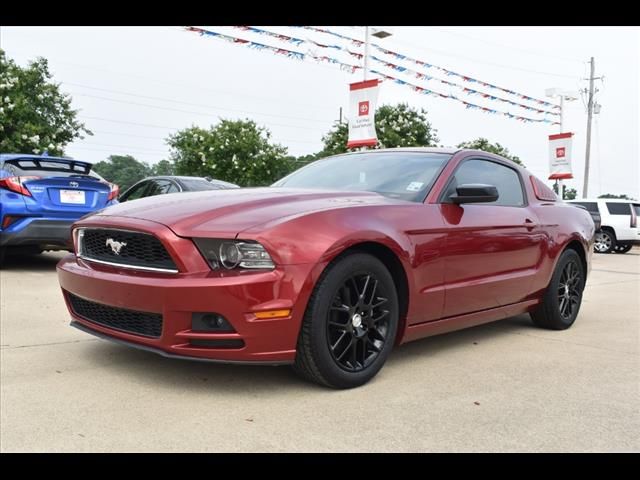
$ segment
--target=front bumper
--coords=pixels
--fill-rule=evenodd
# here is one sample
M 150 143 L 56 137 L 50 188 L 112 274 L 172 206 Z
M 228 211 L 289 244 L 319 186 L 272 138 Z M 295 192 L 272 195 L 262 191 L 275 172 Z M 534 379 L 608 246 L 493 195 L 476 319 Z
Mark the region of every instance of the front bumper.
M 90 333 L 168 356 L 202 360 L 212 360 L 231 363 L 244 362 L 273 364 L 290 363 L 294 360 L 297 339 L 306 304 L 312 288 L 311 275 L 313 265 L 300 265 L 280 266 L 274 270 L 265 272 L 204 272 L 169 274 L 157 274 L 122 270 L 85 261 L 68 254 L 57 266 L 59 281 L 74 325 Z M 86 300 L 112 307 L 162 315 L 162 330 L 159 338 L 152 338 L 107 327 L 80 316 L 74 311 L 68 293 Z M 208 333 L 192 331 L 192 313 L 213 312 L 225 317 L 236 331 L 232 333 Z M 192 340 L 242 340 L 243 346 L 239 348 L 202 347 L 191 344 Z M 255 312 L 291 308 L 291 316 L 275 319 L 257 319 Z
M 7 231 L 0 232 L 0 246 L 30 246 L 34 245 L 46 247 L 54 246 L 66 249 L 72 249 L 71 228 L 74 220 L 49 220 L 26 217 L 23 221 L 28 221 L 27 225 L 19 229 L 11 228 Z

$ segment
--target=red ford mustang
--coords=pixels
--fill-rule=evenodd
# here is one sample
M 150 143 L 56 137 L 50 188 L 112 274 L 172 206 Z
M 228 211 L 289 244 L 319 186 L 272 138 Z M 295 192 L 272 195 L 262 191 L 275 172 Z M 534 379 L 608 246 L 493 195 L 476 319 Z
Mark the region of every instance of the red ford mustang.
M 95 335 L 170 357 L 233 363 L 292 364 L 295 370 L 310 380 L 338 389 L 362 385 L 378 373 L 395 344 L 529 312 L 536 326 L 560 330 L 570 327 L 578 315 L 593 248 L 594 224 L 588 212 L 563 203 L 541 181 L 510 161 L 481 151 L 412 148 L 369 151 L 336 156 L 314 162 L 277 182 L 273 187 L 173 194 L 116 205 L 74 224 L 75 255 L 66 256 L 58 265 L 59 281 L 75 327 Z

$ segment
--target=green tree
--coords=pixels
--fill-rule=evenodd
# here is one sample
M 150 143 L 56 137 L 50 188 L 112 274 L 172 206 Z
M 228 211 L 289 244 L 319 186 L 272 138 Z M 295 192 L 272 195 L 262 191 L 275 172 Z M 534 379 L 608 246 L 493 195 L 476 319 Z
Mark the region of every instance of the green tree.
M 566 188 L 564 191 L 564 199 L 567 200 L 572 200 L 576 199 L 577 195 L 577 190 L 574 188 Z
M 120 187 L 120 192 L 125 190 L 138 181 L 152 174 L 151 168 L 147 163 L 136 160 L 132 155 L 110 155 L 106 161 L 102 161 L 94 164 L 93 169 L 107 180 L 116 184 Z
M 438 139 L 436 130 L 427 119 L 427 111 L 423 109 L 417 110 L 404 103 L 396 105 L 384 105 L 377 110 L 375 116 L 376 131 L 379 142 L 375 148 L 385 148 L 419 146 L 436 146 Z M 336 123 L 332 129 L 322 139 L 324 147 L 318 156 L 327 156 L 347 152 L 348 125 L 343 123 Z
M 194 126 L 177 132 L 169 137 L 167 141 L 172 150 L 171 155 L 177 174 L 207 176 L 245 186 L 254 186 L 269 185 L 291 171 L 294 167 L 290 157 L 286 157 L 287 148 L 270 142 L 271 133 L 265 128 L 257 126 L 255 122 L 247 119 L 235 121 L 231 120 L 222 120 L 219 124 L 206 129 Z
M 175 175 L 175 167 L 173 163 L 168 160 L 164 159 L 155 164 L 151 166 L 151 175 L 157 176 L 170 175 Z
M 625 194 L 615 195 L 617 194 L 612 194 L 606 193 L 608 194 L 603 194 L 598 197 L 598 198 L 611 199 L 619 199 L 634 200 L 634 199 Z
M 70 96 L 61 92 L 58 84 L 53 82 L 46 59 L 39 57 L 25 68 L 20 67 L 12 60 L 7 58 L 4 51 L 0 48 L 0 152 L 29 153 L 42 153 L 46 151 L 51 155 L 63 155 L 65 146 L 76 138 L 84 138 L 83 134 L 93 135 L 84 125 L 76 119 L 78 111 L 72 109 Z
M 524 166 L 521 160 L 515 155 L 510 153 L 509 150 L 498 143 L 491 143 L 485 138 L 481 137 L 471 141 L 461 143 L 457 146 L 460 148 L 480 150 L 496 154 L 509 159 L 520 165 Z

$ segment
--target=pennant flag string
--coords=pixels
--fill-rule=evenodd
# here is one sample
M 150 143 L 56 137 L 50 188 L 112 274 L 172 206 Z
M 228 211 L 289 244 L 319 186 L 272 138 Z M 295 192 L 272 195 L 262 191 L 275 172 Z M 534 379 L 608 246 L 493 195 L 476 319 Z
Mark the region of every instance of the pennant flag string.
M 374 55 L 369 56 L 374 61 L 380 63 L 393 70 L 412 75 L 419 79 L 437 81 L 444 84 L 461 89 L 464 94 L 471 96 L 480 96 L 491 101 L 497 101 L 510 104 L 510 105 L 541 114 L 546 114 L 560 116 L 559 112 L 542 109 L 519 103 L 509 99 L 470 88 L 458 83 L 429 75 L 410 68 L 389 62 Z M 333 45 L 323 44 L 309 38 L 304 39 L 286 36 L 267 30 L 245 26 L 236 26 L 235 28 L 270 36 L 283 41 L 294 42 L 298 45 L 305 43 L 310 43 L 318 47 L 328 49 L 333 49 L 345 52 L 359 59 L 364 58 L 363 54 L 353 52 L 339 45 Z M 348 69 L 354 72 L 357 66 L 351 66 Z M 340 62 L 329 60 L 324 60 L 333 63 L 338 63 Z M 324 29 L 319 29 L 325 33 Z
M 228 42 L 244 45 L 250 48 L 261 50 L 269 50 L 276 54 L 287 56 L 288 58 L 292 58 L 300 60 L 304 60 L 305 54 L 301 52 L 275 47 L 235 37 L 196 27 L 189 26 L 184 29 L 195 33 L 199 33 L 201 36 L 205 35 L 215 37 Z
M 461 89 L 465 94 L 469 95 L 480 96 L 488 100 L 497 101 L 538 113 L 560 116 L 560 113 L 533 107 L 504 98 L 496 95 L 492 95 L 481 91 L 472 89 L 458 83 L 449 81 L 441 78 L 428 75 L 406 67 L 391 63 L 372 55 L 371 58 L 375 61 L 384 65 L 387 67 L 400 72 L 408 74 L 412 74 L 416 78 L 420 79 L 437 81 L 441 83 Z
M 509 112 L 497 110 L 467 102 L 451 94 L 445 94 L 419 86 L 398 78 L 375 70 L 371 70 L 372 73 L 379 75 L 384 79 L 407 87 L 420 94 L 454 100 L 463 104 L 464 104 L 467 109 L 479 110 L 483 112 L 497 115 L 501 115 L 527 123 L 531 122 L 540 123 L 546 123 L 554 125 L 559 125 L 559 123 L 546 118 L 542 119 L 537 119 L 516 115 Z
M 405 55 L 386 49 L 375 43 L 370 44 L 379 51 L 394 58 L 407 61 L 428 68 L 434 68 L 443 72 L 447 75 L 454 76 L 461 78 L 466 82 L 475 83 L 493 89 L 499 90 L 524 100 L 555 109 L 560 109 L 560 106 L 555 104 L 508 89 L 486 82 L 474 78 L 442 67 L 409 57 Z M 364 42 L 326 29 L 307 26 L 294 26 L 296 27 L 327 34 L 349 41 L 358 46 L 364 45 Z
M 257 34 L 266 35 L 277 38 L 282 41 L 292 43 L 298 46 L 306 42 L 306 40 L 288 36 L 250 26 L 234 26 L 234 27 L 245 31 L 249 31 Z
M 227 42 L 245 46 L 249 48 L 260 50 L 267 50 L 280 55 L 299 60 L 303 60 L 307 58 L 338 65 L 342 69 L 354 74 L 358 69 L 362 69 L 362 66 L 345 63 L 332 57 L 315 55 L 309 52 L 305 53 L 286 49 L 279 48 L 227 35 L 197 27 L 187 26 L 185 30 L 192 32 L 217 38 Z M 401 79 L 372 69 L 371 72 L 395 83 L 403 85 L 420 94 L 429 95 L 452 100 L 463 103 L 467 109 L 478 109 L 486 113 L 502 115 L 521 121 L 526 122 L 548 123 L 555 125 L 560 123 L 547 119 L 534 119 L 513 114 L 484 107 L 462 100 L 455 96 L 450 94 L 445 94 L 426 88 L 411 83 Z
M 267 35 L 285 42 L 294 43 L 299 46 L 304 43 L 309 43 L 321 48 L 335 49 L 341 51 L 343 51 L 356 58 L 360 59 L 364 58 L 364 54 L 352 51 L 339 45 L 332 45 L 319 43 L 312 39 L 308 38 L 303 39 L 299 38 L 291 37 L 267 30 L 256 28 L 258 27 L 242 26 L 233 26 L 236 28 L 246 31 L 248 31 L 262 35 Z

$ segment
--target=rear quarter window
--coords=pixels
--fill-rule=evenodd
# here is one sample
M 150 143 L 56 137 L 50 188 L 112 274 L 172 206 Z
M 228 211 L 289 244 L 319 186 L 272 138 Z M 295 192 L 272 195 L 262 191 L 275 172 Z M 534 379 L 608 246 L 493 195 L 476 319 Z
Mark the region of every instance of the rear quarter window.
M 606 205 L 608 210 L 611 215 L 631 215 L 631 209 L 629 203 L 619 203 L 607 202 Z

